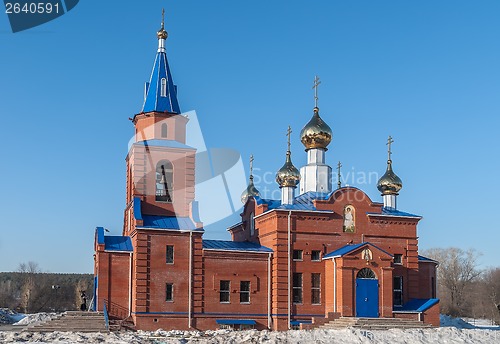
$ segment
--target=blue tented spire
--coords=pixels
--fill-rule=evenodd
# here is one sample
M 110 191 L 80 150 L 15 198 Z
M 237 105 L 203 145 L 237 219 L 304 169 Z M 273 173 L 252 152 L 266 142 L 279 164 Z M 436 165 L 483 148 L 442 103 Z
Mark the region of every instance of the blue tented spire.
M 150 79 L 148 83 L 146 83 L 144 103 L 143 105 L 142 112 L 146 112 L 155 111 L 160 112 L 181 113 L 177 97 L 177 87 L 174 85 L 170 71 L 166 54 L 165 45 L 165 41 L 168 35 L 164 28 L 163 20 L 161 28 L 157 33 L 159 44 L 158 49 Z

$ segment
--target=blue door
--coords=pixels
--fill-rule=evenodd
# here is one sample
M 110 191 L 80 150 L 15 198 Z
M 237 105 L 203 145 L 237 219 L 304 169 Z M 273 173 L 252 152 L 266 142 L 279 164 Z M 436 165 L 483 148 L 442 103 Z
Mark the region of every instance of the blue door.
M 378 284 L 378 280 L 374 279 L 368 279 L 356 278 L 356 317 L 379 317 L 379 301 Z

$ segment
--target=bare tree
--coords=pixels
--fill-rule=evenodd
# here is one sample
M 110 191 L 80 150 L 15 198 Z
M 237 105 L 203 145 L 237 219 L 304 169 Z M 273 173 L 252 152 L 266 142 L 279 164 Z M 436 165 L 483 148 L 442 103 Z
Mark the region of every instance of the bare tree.
M 482 272 L 478 267 L 478 259 L 481 254 L 472 249 L 465 251 L 459 248 L 452 247 L 450 248 L 435 248 L 425 251 L 423 254 L 439 262 L 438 273 L 439 295 L 442 300 L 442 307 L 444 312 L 454 316 L 469 316 L 471 312 L 473 289 L 473 282 L 477 280 Z
M 24 276 L 21 288 L 21 306 L 24 312 L 29 313 L 32 309 L 31 308 L 33 302 L 35 289 L 35 279 L 36 274 L 40 273 L 41 271 L 37 263 L 30 261 L 27 263 L 20 263 L 17 271 L 24 275 Z

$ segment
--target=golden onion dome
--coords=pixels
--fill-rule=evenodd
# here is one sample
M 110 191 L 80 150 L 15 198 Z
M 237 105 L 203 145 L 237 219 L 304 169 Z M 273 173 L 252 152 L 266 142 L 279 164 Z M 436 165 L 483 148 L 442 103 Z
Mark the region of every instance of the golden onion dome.
M 285 164 L 280 168 L 276 174 L 276 182 L 279 184 L 280 188 L 285 187 L 296 187 L 300 180 L 300 174 L 297 168 L 292 164 L 291 159 L 291 155 L 290 151 L 287 151 Z
M 392 167 L 392 160 L 388 160 L 387 165 L 387 169 L 385 173 L 379 180 L 377 186 L 378 190 L 384 195 L 397 195 L 402 188 L 402 182 L 400 178 L 393 172 Z
M 300 133 L 301 141 L 306 148 L 306 150 L 317 148 L 322 148 L 326 150 L 332 138 L 332 131 L 330 127 L 323 121 L 319 115 L 319 108 L 315 106 L 313 116 L 309 122 L 304 126 Z
M 249 197 L 256 197 L 254 196 L 260 197 L 260 193 L 259 192 L 254 185 L 253 181 L 253 177 L 251 174 L 250 178 L 249 183 L 246 189 L 242 192 L 241 197 L 241 201 L 244 205 L 246 203 Z

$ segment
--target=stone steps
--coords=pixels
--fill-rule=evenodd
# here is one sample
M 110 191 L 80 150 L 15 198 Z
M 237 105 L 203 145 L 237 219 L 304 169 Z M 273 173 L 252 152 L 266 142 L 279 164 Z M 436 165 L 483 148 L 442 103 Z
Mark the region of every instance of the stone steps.
M 425 324 L 421 321 L 407 319 L 393 318 L 360 318 L 342 317 L 318 327 L 324 329 L 339 329 L 349 327 L 370 330 L 386 330 L 396 328 L 400 329 L 421 328 L 431 328 L 431 324 Z
M 104 313 L 100 312 L 92 312 L 68 311 L 48 321 L 27 326 L 24 331 L 35 332 L 52 332 L 56 331 L 63 332 L 108 332 L 105 325 Z

